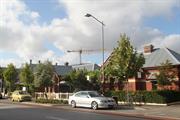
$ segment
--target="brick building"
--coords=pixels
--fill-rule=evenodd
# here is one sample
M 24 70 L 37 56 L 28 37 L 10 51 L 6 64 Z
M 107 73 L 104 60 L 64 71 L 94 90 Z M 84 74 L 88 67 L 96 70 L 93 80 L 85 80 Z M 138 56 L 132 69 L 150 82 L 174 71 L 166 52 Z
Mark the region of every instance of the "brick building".
M 179 91 L 180 89 L 180 54 L 168 48 L 156 48 L 155 50 L 153 45 L 147 45 L 149 46 L 145 46 L 144 49 L 143 53 L 145 58 L 145 63 L 141 71 L 137 73 L 136 77 L 128 79 L 128 89 L 131 91 L 141 90 L 145 90 L 150 91 L 154 89 L 163 89 L 157 85 L 156 74 L 158 74 L 158 68 L 161 64 L 168 60 L 171 64 L 172 63 L 173 70 L 176 72 L 174 80 L 175 81 L 172 85 L 166 86 L 165 87 L 166 89 L 177 90 Z M 117 80 L 111 79 L 107 79 L 105 82 L 104 86 L 107 91 L 107 89 L 122 90 L 127 88 L 125 82 L 118 83 Z M 104 65 L 108 64 L 108 59 L 105 64 Z

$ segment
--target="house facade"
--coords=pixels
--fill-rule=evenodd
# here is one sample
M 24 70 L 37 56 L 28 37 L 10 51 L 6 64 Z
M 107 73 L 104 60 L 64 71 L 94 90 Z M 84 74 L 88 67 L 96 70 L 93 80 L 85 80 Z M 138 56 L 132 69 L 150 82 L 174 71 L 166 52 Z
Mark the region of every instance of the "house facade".
M 96 64 L 92 63 L 81 64 L 75 65 L 70 65 L 66 63 L 65 65 L 59 65 L 56 63 L 57 64 L 53 65 L 54 70 L 53 79 L 53 84 L 52 86 L 48 88 L 47 92 L 59 93 L 60 92 L 71 92 L 71 89 L 69 85 L 64 81 L 63 80 L 63 76 L 64 76 L 70 73 L 71 71 L 76 70 L 82 70 L 93 71 L 101 68 Z M 32 60 L 30 60 L 30 65 L 32 70 L 34 71 L 34 70 L 37 65 L 38 64 L 32 64 Z M 40 88 L 39 89 L 38 87 L 37 92 L 45 92 L 44 87 Z M 40 61 L 39 62 L 40 64 Z
M 48 92 L 56 92 L 54 93 L 63 92 L 69 92 L 70 90 L 69 86 L 68 85 L 64 80 L 63 82 L 63 76 L 64 76 L 70 73 L 71 71 L 76 70 L 82 70 L 93 71 L 101 68 L 96 64 L 92 63 L 88 63 L 84 64 L 86 63 L 79 65 L 80 64 L 74 65 L 70 65 L 67 63 L 66 63 L 63 65 L 58 65 L 57 63 L 53 65 L 54 72 L 52 80 L 53 80 L 53 85 L 48 88 L 47 91 Z M 30 67 L 34 74 L 36 66 L 42 62 L 40 61 L 37 62 L 39 63 L 33 63 L 31 59 L 29 62 Z M 4 83 L 3 84 L 3 79 L 0 75 L 0 92 L 4 92 L 5 91 L 5 87 L 3 87 Z M 45 88 L 43 86 L 38 88 L 37 87 L 36 92 L 44 92 L 45 90 Z M 19 80 L 19 76 L 18 75 L 17 80 L 15 84 L 17 85 L 21 85 L 18 87 L 22 87 L 22 85 Z M 16 69 L 19 74 L 21 69 L 22 68 L 17 68 L 19 69 Z M 5 67 L 3 68 L 0 67 L 0 69 L 6 69 Z
M 100 66 L 96 64 L 92 63 L 86 63 L 84 64 L 72 65 L 72 68 L 75 70 L 82 70 L 93 71 L 101 69 L 100 68 Z
M 145 46 L 144 49 L 143 53 L 145 58 L 145 63 L 142 68 L 137 74 L 134 78 L 129 78 L 128 81 L 128 85 L 127 82 L 118 83 L 117 80 L 113 80 L 109 79 L 106 80 L 104 86 L 106 90 L 112 90 L 110 89 L 118 90 L 129 89 L 129 91 L 144 90 L 150 91 L 156 89 L 164 89 L 175 90 L 180 91 L 180 54 L 168 48 L 157 48 L 155 49 L 153 45 L 147 45 L 149 46 Z M 172 68 L 174 72 L 175 70 L 175 78 L 172 80 L 175 81 L 171 84 L 173 85 L 165 86 L 164 88 L 160 87 L 157 83 L 156 75 L 159 73 L 158 69 L 161 65 L 161 63 L 163 63 L 167 61 L 168 60 L 171 64 L 172 62 Z M 108 61 L 109 60 L 105 61 L 108 62 Z

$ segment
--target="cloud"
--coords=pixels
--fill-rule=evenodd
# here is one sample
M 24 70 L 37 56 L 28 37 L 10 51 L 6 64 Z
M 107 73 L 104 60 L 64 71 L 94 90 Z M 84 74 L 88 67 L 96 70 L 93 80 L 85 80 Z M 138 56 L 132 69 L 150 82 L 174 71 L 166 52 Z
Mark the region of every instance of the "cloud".
M 79 0 L 75 1 L 71 0 L 59 0 L 59 6 L 63 5 L 66 10 L 67 14 L 67 18 L 55 18 L 49 23 L 39 23 L 38 21 L 41 16 L 37 11 L 32 11 L 23 1 L 17 0 L 0 0 L 0 51 L 13 51 L 22 59 L 18 60 L 14 60 L 18 64 L 25 61 L 29 61 L 29 59 L 33 59 L 34 61 L 51 59 L 53 63 L 57 62 L 61 64 L 68 61 L 72 64 L 78 63 L 79 59 L 78 54 L 72 53 L 67 53 L 66 50 L 76 50 L 81 49 L 94 50 L 101 49 L 102 44 L 101 35 L 101 25 L 97 21 L 90 17 L 91 18 L 84 17 L 85 13 L 90 13 L 105 23 L 105 49 L 112 49 L 116 46 L 117 40 L 119 40 L 120 33 L 127 33 L 130 37 L 133 44 L 137 49 L 142 49 L 143 45 L 146 44 L 153 43 L 155 46 L 160 47 L 166 46 L 178 51 L 180 51 L 179 45 L 180 34 L 172 34 L 166 35 L 159 29 L 143 25 L 144 19 L 153 17 L 162 16 L 166 19 L 171 19 L 173 15 L 173 11 L 175 7 L 180 7 L 179 0 L 169 0 L 163 1 L 149 0 L 143 1 L 145 0 L 124 1 L 114 0 L 109 1 L 107 0 L 103 0 L 99 1 L 95 0 Z M 45 47 L 44 44 L 47 40 L 60 50 L 65 53 L 61 56 L 54 51 Z M 7 64 L 8 62 L 3 62 L 9 60 L 0 59 L 0 64 Z M 8 61 L 13 61 L 13 60 L 13 59 Z
M 172 49 L 176 51 L 180 51 L 179 44 L 180 46 L 180 34 L 173 34 L 169 35 L 159 39 L 160 40 L 154 41 L 152 42 L 160 47 L 167 47 Z
M 111 49 L 116 46 L 117 40 L 119 39 L 120 33 L 126 33 L 130 36 L 133 41 L 134 45 L 139 49 L 143 46 L 143 44 L 151 43 L 160 37 L 164 38 L 169 35 L 166 35 L 156 28 L 151 28 L 142 24 L 145 18 L 157 16 L 162 16 L 168 19 L 173 15 L 173 11 L 174 7 L 178 7 L 178 0 L 157 1 L 153 0 L 142 1 L 144 0 L 126 1 L 113 0 L 111 1 L 103 0 L 99 1 L 85 0 L 79 0 L 75 2 L 71 0 L 59 0 L 65 4 L 69 18 L 68 21 L 74 30 L 73 34 L 70 33 L 71 38 L 68 40 L 75 46 L 79 45 L 79 48 L 83 47 L 92 49 L 94 48 L 96 49 L 101 47 L 101 26 L 98 22 L 91 18 L 86 18 L 83 16 L 87 13 L 90 13 L 95 16 L 100 20 L 102 20 L 106 24 L 105 29 L 105 46 L 107 49 Z M 63 45 L 64 48 L 71 47 L 71 45 L 65 44 L 67 45 Z M 85 43 L 89 42 L 88 47 Z M 70 40 L 72 37 L 74 41 Z M 161 41 L 164 42 L 164 40 Z
M 1 51 L 11 51 L 16 52 L 17 55 L 23 59 L 21 60 L 28 59 L 34 56 L 38 56 L 42 53 L 48 51 L 43 46 L 43 38 L 41 33 L 43 33 L 43 28 L 36 24 L 36 26 L 34 23 L 37 19 L 39 16 L 40 15 L 36 12 L 28 10 L 27 6 L 22 1 L 14 0 L 11 1 L 1 0 L 0 15 L 1 19 L 0 20 L 0 30 L 1 28 L 0 35 L 0 47 Z M 27 21 L 31 21 L 33 19 L 32 24 L 31 22 L 28 26 L 26 23 Z
M 37 19 L 39 17 L 39 13 L 37 12 L 31 12 L 31 16 L 33 19 Z
M 19 68 L 19 67 L 23 66 L 21 65 L 27 61 L 25 61 L 21 60 L 12 58 L 10 59 L 5 59 L 1 58 L 0 61 L 1 64 L 0 67 L 4 67 L 9 64 L 11 63 L 15 65 L 15 66 Z

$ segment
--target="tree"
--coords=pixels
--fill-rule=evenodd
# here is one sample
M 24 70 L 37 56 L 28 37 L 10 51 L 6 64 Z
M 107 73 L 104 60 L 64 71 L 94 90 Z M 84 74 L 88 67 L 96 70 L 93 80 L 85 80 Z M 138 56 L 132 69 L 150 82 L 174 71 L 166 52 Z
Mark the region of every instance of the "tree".
M 166 60 L 163 64 L 162 62 L 158 69 L 159 70 L 159 74 L 156 75 L 156 77 L 158 85 L 161 85 L 159 86 L 163 87 L 167 85 L 171 85 L 174 77 L 175 77 L 175 71 L 171 68 L 173 68 L 172 63 L 169 62 L 169 60 Z
M 133 77 L 135 77 L 137 73 L 143 65 L 145 62 L 145 60 L 143 54 L 138 54 L 136 50 L 134 49 L 129 40 L 131 40 L 125 35 L 127 34 L 123 34 L 120 36 L 120 40 L 118 42 L 118 46 L 115 48 L 114 49 L 109 59 L 107 66 L 105 66 L 105 74 L 106 76 L 110 76 L 114 78 L 115 80 L 116 78 L 118 82 L 118 86 L 120 89 L 120 83 L 123 83 L 121 82 L 126 81 L 127 98 L 127 102 L 129 103 L 129 99 L 128 88 L 129 90 L 128 82 L 128 78 Z
M 8 92 L 12 92 L 15 88 L 15 84 L 17 77 L 17 72 L 15 66 L 13 64 L 9 64 L 5 70 L 4 69 L 3 75 L 5 82 L 6 87 L 8 91 Z
M 0 78 L 3 78 L 3 70 L 0 66 Z
M 86 74 L 89 76 L 91 85 L 91 89 L 99 91 L 100 89 L 100 81 L 99 77 L 100 75 L 100 71 L 98 70 L 94 70 L 96 71 L 91 71 Z
M 19 75 L 20 81 L 23 85 L 27 87 L 27 91 L 31 93 L 33 92 L 33 82 L 34 78 L 33 73 L 29 65 L 26 63 L 25 65 L 21 70 Z
M 45 91 L 46 92 L 47 92 L 47 88 L 51 86 L 53 83 L 53 79 L 52 81 L 54 70 L 51 62 L 47 61 L 45 63 L 41 63 L 36 66 L 34 76 L 34 83 L 35 87 L 44 87 Z
M 69 74 L 65 76 L 64 80 L 70 85 L 73 90 L 73 91 L 86 90 L 90 89 L 91 88 L 91 84 L 90 83 L 87 79 L 86 77 L 87 75 L 87 71 L 85 70 L 73 70 L 73 71 L 69 73 Z
M 1 87 L 2 87 L 3 83 L 3 70 L 0 66 L 0 82 L 1 80 L 0 88 L 0 92 L 2 92 L 3 91 Z
M 120 37 L 120 40 L 118 42 L 118 46 L 115 48 L 114 49 L 111 56 L 109 60 L 109 62 L 105 68 L 106 75 L 110 75 L 119 80 L 117 81 L 127 81 L 129 77 L 133 77 L 136 76 L 137 72 L 138 72 L 145 62 L 145 60 L 143 54 L 138 54 L 136 50 L 134 49 L 129 40 L 131 40 L 124 34 L 123 33 Z

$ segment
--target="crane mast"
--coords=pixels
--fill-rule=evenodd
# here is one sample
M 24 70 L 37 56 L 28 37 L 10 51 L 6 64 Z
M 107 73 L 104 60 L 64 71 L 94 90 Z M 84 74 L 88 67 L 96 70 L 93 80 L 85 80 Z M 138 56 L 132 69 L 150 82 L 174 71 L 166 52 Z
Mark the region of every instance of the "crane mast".
M 81 66 L 82 62 L 82 53 L 87 52 L 85 53 L 94 52 L 98 52 L 103 51 L 101 49 L 91 50 L 84 50 L 81 49 L 77 50 L 67 50 L 68 53 L 72 52 L 76 52 L 79 53 L 79 63 Z M 104 50 L 107 51 L 113 51 L 111 50 Z
M 84 50 L 80 49 L 82 50 L 69 50 L 66 52 L 78 52 L 79 54 L 79 64 L 82 64 L 82 51 Z

